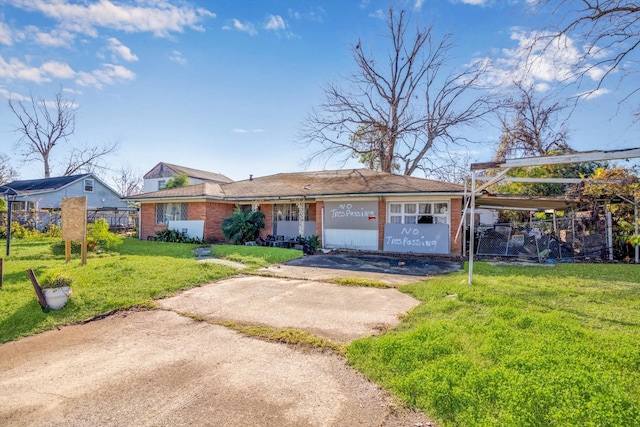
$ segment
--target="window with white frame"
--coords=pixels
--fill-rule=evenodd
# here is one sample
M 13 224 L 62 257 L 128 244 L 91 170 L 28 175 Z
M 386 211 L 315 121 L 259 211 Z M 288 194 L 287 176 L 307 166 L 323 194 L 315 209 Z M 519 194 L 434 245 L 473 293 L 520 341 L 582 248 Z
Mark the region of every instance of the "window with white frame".
M 156 206 L 156 224 L 168 224 L 169 221 L 188 220 L 188 203 L 157 203 Z
M 34 202 L 28 201 L 15 201 L 11 203 L 13 212 L 24 211 L 32 211 L 36 209 L 36 203 Z
M 84 192 L 93 192 L 94 186 L 94 180 L 92 179 L 85 179 L 84 182 Z
M 298 221 L 299 213 L 298 204 L 273 204 L 273 221 Z M 304 220 L 308 222 L 308 204 L 305 204 Z
M 447 224 L 449 220 L 449 206 L 447 202 L 430 202 L 426 203 L 388 203 L 388 223 L 395 224 Z

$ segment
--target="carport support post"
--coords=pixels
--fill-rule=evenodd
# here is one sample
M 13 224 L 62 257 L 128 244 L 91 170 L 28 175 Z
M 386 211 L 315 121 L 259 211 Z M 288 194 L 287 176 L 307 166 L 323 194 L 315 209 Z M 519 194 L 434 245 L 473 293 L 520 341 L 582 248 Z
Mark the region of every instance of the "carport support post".
M 639 216 L 638 199 L 636 198 L 633 200 L 635 201 L 634 206 L 635 229 L 635 234 L 638 235 L 639 233 L 639 223 L 640 221 Z M 636 245 L 635 248 L 635 263 L 637 264 L 639 263 L 640 245 Z
M 469 251 L 469 262 L 468 269 L 469 267 L 468 285 L 472 286 L 473 274 L 474 248 L 475 244 L 475 202 L 476 194 L 475 190 L 476 184 L 476 172 L 472 170 L 471 179 L 471 187 L 470 191 L 471 195 L 470 212 L 470 228 Z

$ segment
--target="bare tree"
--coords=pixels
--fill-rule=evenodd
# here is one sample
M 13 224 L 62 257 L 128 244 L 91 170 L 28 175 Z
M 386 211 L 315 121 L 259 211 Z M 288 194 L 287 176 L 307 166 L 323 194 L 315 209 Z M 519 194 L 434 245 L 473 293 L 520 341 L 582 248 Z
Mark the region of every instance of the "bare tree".
M 538 156 L 571 152 L 572 150 L 567 141 L 568 132 L 566 118 L 562 118 L 562 113 L 566 106 L 560 102 L 545 98 L 536 99 L 534 87 L 515 84 L 517 94 L 514 99 L 507 100 L 504 104 L 507 112 L 505 116 L 501 117 L 503 132 L 493 160 L 500 161 L 511 158 Z
M 484 95 L 474 96 L 473 90 L 479 89 L 480 76 L 485 72 L 484 63 L 477 62 L 458 72 L 447 73 L 452 47 L 449 34 L 437 42 L 431 28 L 416 28 L 415 33 L 409 33 L 406 12 L 395 13 L 390 8 L 387 20 L 389 46 L 387 62 L 377 62 L 373 56 L 366 54 L 361 39 L 351 50 L 358 69 L 347 78 L 348 90 L 332 83 L 325 86 L 326 101 L 310 113 L 303 125 L 302 141 L 308 145 L 320 145 L 319 149 L 310 155 L 308 162 L 320 157 L 343 156 L 344 161 L 353 156 L 371 168 L 410 175 L 420 169 L 426 173 L 434 166 L 427 154 L 438 142 L 445 151 L 448 145 L 468 142 L 451 131 L 473 125 L 489 111 L 490 105 Z
M 576 65 L 580 76 L 590 76 L 598 80 L 597 89 L 615 73 L 622 80 L 630 78 L 633 82 L 631 90 L 622 93 L 622 102 L 640 92 L 640 81 L 637 77 L 638 72 L 640 37 L 640 3 L 632 0 L 625 1 L 617 0 L 563 0 L 559 1 L 538 0 L 541 6 L 548 9 L 554 18 L 561 20 L 550 31 L 554 40 L 563 43 L 567 41 L 566 35 L 575 40 L 579 40 L 583 50 L 582 56 Z
M 8 156 L 0 152 L 0 185 L 5 184 L 14 180 L 18 177 L 18 172 L 11 166 L 10 161 Z
M 142 175 L 139 171 L 132 169 L 130 165 L 123 166 L 113 175 L 112 180 L 118 193 L 123 197 L 132 196 L 130 195 L 139 194 L 142 190 L 142 184 L 143 180 Z
M 67 176 L 82 173 L 96 172 L 100 170 L 104 171 L 108 166 L 104 164 L 103 160 L 105 156 L 114 152 L 120 147 L 118 141 L 110 144 L 105 144 L 102 146 L 87 146 L 80 148 L 74 147 L 71 152 L 66 162 L 65 171 L 63 175 Z
M 75 131 L 76 110 L 76 104 L 71 100 L 64 98 L 61 88 L 56 94 L 53 101 L 49 102 L 42 98 L 37 101 L 31 93 L 28 100 L 16 100 L 10 97 L 8 103 L 10 108 L 20 123 L 14 130 L 21 135 L 19 141 L 25 161 L 42 161 L 44 170 L 44 178 L 50 178 L 52 169 L 51 160 L 51 154 L 54 148 L 68 141 Z M 82 171 L 89 171 L 94 167 L 98 167 L 98 159 L 117 150 L 119 144 L 115 143 L 101 147 L 88 147 L 81 149 L 74 148 L 66 162 L 65 175 L 69 175 Z

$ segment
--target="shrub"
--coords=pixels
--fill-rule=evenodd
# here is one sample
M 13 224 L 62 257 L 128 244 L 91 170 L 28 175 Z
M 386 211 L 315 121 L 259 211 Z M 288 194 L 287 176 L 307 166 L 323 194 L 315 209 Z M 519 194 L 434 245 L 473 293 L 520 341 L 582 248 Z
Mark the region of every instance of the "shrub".
M 165 189 L 177 188 L 184 187 L 189 185 L 189 179 L 187 175 L 185 174 L 177 174 L 172 177 L 166 182 Z
M 55 224 L 50 224 L 45 230 L 43 234 L 47 237 L 62 237 L 62 234 L 61 227 Z
M 87 234 L 87 251 L 90 252 L 98 250 L 108 252 L 112 251 L 119 245 L 123 243 L 124 239 L 123 237 L 109 231 L 109 225 L 105 219 L 99 219 L 89 225 L 89 231 Z M 51 249 L 53 255 L 65 255 L 65 241 L 60 241 L 52 244 Z M 81 254 L 81 242 L 75 241 L 71 241 L 71 254 Z M 47 233 L 57 234 L 55 237 L 61 236 L 59 227 L 52 225 Z
M 89 231 L 87 237 L 88 242 L 93 242 L 97 248 L 106 251 L 112 251 L 123 242 L 124 238 L 121 236 L 109 231 L 109 226 L 107 221 L 103 218 L 102 218 L 89 225 Z
M 34 238 L 41 237 L 42 233 L 35 229 L 31 229 L 22 225 L 16 221 L 11 221 L 11 237 L 17 239 Z M 5 223 L 0 228 L 0 238 L 7 238 L 7 228 Z
M 16 221 L 12 221 L 11 232 L 12 238 L 19 239 L 49 237 L 61 237 L 61 228 L 55 224 L 48 225 L 43 232 L 40 231 L 30 226 L 23 225 Z M 0 238 L 7 238 L 7 228 L 5 223 L 0 226 Z
M 40 286 L 43 288 L 56 288 L 67 287 L 72 285 L 73 279 L 60 273 L 51 272 L 43 276 L 43 277 L 40 281 Z
M 232 216 L 223 220 L 222 225 L 222 231 L 226 238 L 231 242 L 235 244 L 243 244 L 247 242 L 256 240 L 260 234 L 260 232 L 265 226 L 265 215 L 261 212 L 255 212 L 251 210 L 243 211 L 237 206 L 233 211 Z
M 193 238 L 189 237 L 186 233 L 176 230 L 170 229 L 164 229 L 156 232 L 156 241 L 164 242 L 185 243 L 200 244 L 204 243 L 203 239 L 197 238 Z

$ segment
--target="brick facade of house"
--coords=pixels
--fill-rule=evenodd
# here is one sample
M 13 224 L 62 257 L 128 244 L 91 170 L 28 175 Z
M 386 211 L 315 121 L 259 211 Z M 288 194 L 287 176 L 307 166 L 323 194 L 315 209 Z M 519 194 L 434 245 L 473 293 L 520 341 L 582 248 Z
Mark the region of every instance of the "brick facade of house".
M 204 220 L 204 240 L 208 243 L 217 243 L 226 241 L 222 229 L 222 221 L 226 218 L 230 217 L 236 204 L 205 201 L 189 202 L 187 211 L 189 220 Z M 450 255 L 462 255 L 462 237 L 456 238 L 462 217 L 462 198 L 450 198 Z M 154 238 L 157 231 L 167 229 L 167 224 L 156 224 L 156 203 L 142 203 L 140 209 L 141 220 L 140 233 L 140 239 Z M 378 202 L 378 250 L 382 252 L 384 245 L 384 231 L 387 220 L 387 201 L 382 197 Z M 315 221 L 315 234 L 322 238 L 322 216 L 324 205 L 323 201 L 309 203 L 309 221 Z M 260 234 L 264 238 L 268 235 L 273 234 L 273 204 L 260 204 L 259 209 L 265 216 L 265 227 Z
M 167 224 L 156 224 L 156 203 L 142 203 L 140 207 L 141 222 L 140 227 L 140 238 L 144 240 L 152 239 L 156 237 L 156 232 L 167 229 Z
M 462 255 L 462 231 L 456 242 L 456 235 L 458 232 L 462 218 L 462 199 L 460 198 L 450 199 L 450 255 Z

